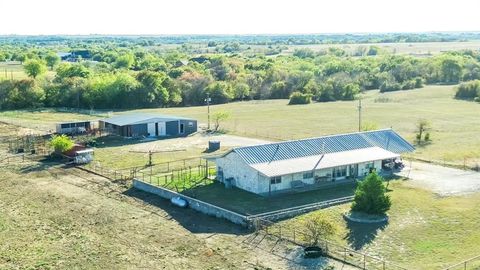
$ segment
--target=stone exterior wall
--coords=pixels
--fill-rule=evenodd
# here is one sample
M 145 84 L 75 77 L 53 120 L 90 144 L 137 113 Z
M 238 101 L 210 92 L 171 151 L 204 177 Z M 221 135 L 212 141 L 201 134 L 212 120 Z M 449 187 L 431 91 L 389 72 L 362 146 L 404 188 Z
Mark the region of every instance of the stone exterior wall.
M 281 182 L 276 184 L 271 184 L 270 182 L 271 178 L 264 176 L 246 164 L 240 156 L 236 152 L 232 152 L 222 158 L 216 159 L 217 173 L 222 169 L 223 171 L 223 181 L 228 178 L 232 178 L 235 180 L 230 184 L 244 190 L 258 194 L 269 194 L 270 192 L 274 192 L 291 189 L 293 181 L 301 181 L 307 185 L 315 183 L 314 177 L 326 177 L 333 174 L 333 168 L 315 170 L 313 178 L 304 179 L 303 176 L 304 172 L 285 175 L 281 176 Z M 371 170 L 367 167 L 370 162 L 358 164 L 358 177 L 363 177 Z M 372 162 L 377 172 L 381 172 L 382 160 Z M 350 166 L 347 164 L 346 177 L 350 176 Z
M 224 182 L 226 179 L 231 178 L 235 179 L 231 183 L 232 185 L 245 190 L 255 193 L 259 193 L 259 173 L 244 162 L 242 158 L 235 152 L 231 152 L 224 157 L 216 160 L 217 172 L 221 170 L 223 171 L 223 180 L 217 179 L 220 181 Z
M 247 217 L 226 209 L 204 202 L 178 193 L 164 188 L 152 185 L 136 179 L 133 179 L 133 187 L 142 191 L 157 195 L 161 197 L 169 200 L 174 197 L 180 197 L 184 199 L 188 202 L 188 207 L 205 214 L 228 220 L 232 222 L 247 227 L 249 224 Z

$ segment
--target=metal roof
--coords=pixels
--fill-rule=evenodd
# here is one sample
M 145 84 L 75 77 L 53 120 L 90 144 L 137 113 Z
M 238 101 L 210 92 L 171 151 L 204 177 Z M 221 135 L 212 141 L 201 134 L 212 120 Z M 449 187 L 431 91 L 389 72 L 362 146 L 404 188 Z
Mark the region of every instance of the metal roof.
M 270 177 L 296 173 L 307 172 L 315 170 L 330 168 L 379 160 L 392 159 L 399 157 L 399 154 L 393 153 L 377 146 L 373 147 L 352 150 L 325 154 L 326 155 L 317 155 L 292 159 L 253 164 L 250 166 L 265 176 Z
M 112 118 L 102 119 L 101 121 L 120 126 L 139 124 L 142 124 L 152 122 L 162 122 L 180 120 L 190 120 L 194 121 L 196 120 L 177 116 L 159 114 L 137 113 L 133 114 L 124 114 L 111 117 Z
M 289 141 L 235 148 L 232 151 L 236 152 L 248 164 L 253 164 L 292 159 L 310 156 L 340 152 L 373 147 L 376 146 L 397 154 L 408 152 L 415 150 L 413 146 L 391 129 L 380 130 L 345 134 L 333 135 L 306 139 Z

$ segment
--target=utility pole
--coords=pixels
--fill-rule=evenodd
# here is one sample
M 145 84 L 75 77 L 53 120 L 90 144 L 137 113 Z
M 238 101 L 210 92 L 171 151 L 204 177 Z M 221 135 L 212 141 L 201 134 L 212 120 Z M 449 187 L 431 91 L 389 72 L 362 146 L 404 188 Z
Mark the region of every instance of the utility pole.
M 361 132 L 361 125 L 362 109 L 362 102 L 361 98 L 359 98 L 358 111 L 359 112 L 358 117 L 359 115 L 358 124 L 358 131 Z
M 208 123 L 207 127 L 207 131 L 211 130 L 210 129 L 210 105 L 211 99 L 209 95 L 209 93 L 207 93 L 207 99 L 206 97 L 205 101 L 207 104 Z

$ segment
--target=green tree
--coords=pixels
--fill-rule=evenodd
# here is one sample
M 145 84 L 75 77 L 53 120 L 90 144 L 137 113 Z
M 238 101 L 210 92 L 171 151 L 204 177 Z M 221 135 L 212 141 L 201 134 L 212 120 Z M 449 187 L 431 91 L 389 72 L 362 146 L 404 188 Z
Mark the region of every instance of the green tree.
M 250 87 L 245 83 L 236 83 L 234 87 L 234 98 L 237 100 L 243 100 L 249 97 L 250 95 Z
M 14 81 L 12 89 L 8 92 L 7 103 L 7 107 L 11 109 L 16 109 L 31 108 L 42 107 L 45 96 L 45 91 L 37 84 L 35 80 L 31 79 L 23 79 L 25 80 Z
M 338 230 L 338 226 L 334 223 L 323 214 L 316 214 L 316 215 L 309 217 L 302 222 L 303 231 L 305 232 L 304 236 L 304 240 L 312 246 L 316 246 L 322 240 L 326 240 L 332 237 Z
M 444 82 L 451 83 L 456 83 L 460 81 L 462 77 L 462 74 L 463 68 L 461 60 L 459 57 L 451 56 L 447 56 L 442 59 L 441 63 L 441 67 L 443 79 Z
M 430 130 L 430 127 L 431 125 L 429 121 L 425 119 L 420 119 L 417 123 L 417 131 L 416 138 L 418 143 L 421 143 L 422 141 L 422 140 L 427 141 L 431 140 L 430 139 L 430 135 L 428 131 Z
M 79 63 L 75 64 L 66 63 L 62 63 L 57 67 L 56 71 L 57 73 L 56 77 L 61 80 L 66 78 L 70 78 L 77 77 L 86 78 L 90 76 L 91 72 L 88 68 L 83 65 Z
M 69 136 L 63 135 L 56 135 L 50 140 L 50 144 L 52 148 L 53 147 L 56 153 L 63 153 L 73 148 L 74 144 L 73 140 L 68 137 Z
M 50 67 L 51 70 L 53 70 L 53 67 L 57 65 L 60 61 L 60 57 L 56 54 L 54 53 L 49 53 L 45 58 L 46 63 L 48 67 Z
M 133 65 L 135 63 L 135 59 L 133 55 L 131 54 L 125 54 L 118 57 L 115 62 L 115 66 L 118 68 L 130 69 Z
M 354 201 L 352 204 L 351 209 L 352 211 L 361 212 L 368 214 L 383 215 L 389 210 L 391 206 L 391 202 L 390 198 L 386 193 L 386 189 L 383 183 L 383 178 L 375 172 L 371 172 L 365 179 L 359 183 L 354 196 Z
M 220 104 L 229 102 L 233 97 L 233 91 L 231 86 L 228 82 L 215 82 L 209 85 L 205 90 L 210 95 L 213 104 Z
M 221 123 L 229 119 L 230 117 L 230 113 L 225 111 L 217 111 L 219 112 L 215 112 L 212 117 L 214 122 L 214 131 L 218 131 L 220 127 Z
M 167 77 L 164 73 L 160 72 L 148 71 L 142 71 L 137 75 L 137 79 L 140 84 L 142 94 L 146 99 L 144 105 L 167 105 L 169 98 L 169 93 L 167 89 L 163 86 L 163 82 L 165 81 Z
M 32 59 L 27 61 L 26 61 L 24 65 L 24 69 L 28 76 L 33 78 L 34 80 L 37 76 L 41 75 L 47 71 L 46 66 L 44 62 L 40 60 Z

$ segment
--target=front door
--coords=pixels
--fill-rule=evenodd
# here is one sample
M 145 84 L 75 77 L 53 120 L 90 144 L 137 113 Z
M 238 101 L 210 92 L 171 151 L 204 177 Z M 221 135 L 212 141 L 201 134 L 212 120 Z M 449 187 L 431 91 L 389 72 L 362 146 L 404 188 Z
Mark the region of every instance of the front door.
M 156 136 L 155 135 L 155 123 L 148 123 L 147 126 L 147 131 L 150 137 Z

